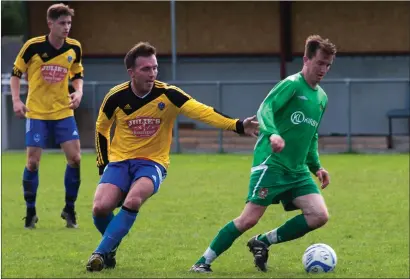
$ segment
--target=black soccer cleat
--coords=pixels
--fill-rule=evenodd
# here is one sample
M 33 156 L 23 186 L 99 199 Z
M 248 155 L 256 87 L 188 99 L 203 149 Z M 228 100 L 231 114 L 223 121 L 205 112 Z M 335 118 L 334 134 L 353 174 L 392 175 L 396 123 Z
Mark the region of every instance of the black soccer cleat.
M 90 272 L 98 272 L 104 269 L 105 265 L 104 256 L 101 254 L 97 253 L 93 253 L 89 259 L 86 266 L 86 270 Z
M 114 269 L 116 266 L 116 254 L 119 244 L 117 244 L 107 255 L 105 258 L 104 265 L 105 263 L 105 268 L 110 269 Z
M 267 270 L 268 252 L 269 250 L 267 245 L 263 242 L 259 240 L 257 240 L 258 235 L 253 237 L 248 241 L 247 245 L 249 249 L 252 253 L 254 257 L 254 263 L 257 268 L 261 271 L 266 272 Z
M 202 273 L 209 273 L 213 272 L 209 264 L 202 263 L 198 263 L 198 264 L 193 265 L 190 269 L 191 272 Z
M 76 212 L 73 210 L 69 210 L 63 209 L 62 213 L 61 214 L 61 218 L 65 220 L 66 220 L 66 227 L 69 228 L 78 228 L 76 217 Z
M 30 229 L 34 229 L 35 227 L 35 225 L 38 221 L 39 220 L 37 216 L 35 215 L 31 215 L 29 214 L 25 217 L 23 217 L 23 221 L 25 218 L 25 228 Z

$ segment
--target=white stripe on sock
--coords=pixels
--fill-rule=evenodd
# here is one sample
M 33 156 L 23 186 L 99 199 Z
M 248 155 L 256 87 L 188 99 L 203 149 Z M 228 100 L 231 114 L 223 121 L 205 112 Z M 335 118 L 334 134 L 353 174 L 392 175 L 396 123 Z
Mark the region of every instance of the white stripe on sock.
M 203 255 L 203 257 L 204 257 L 206 261 L 204 262 L 207 264 L 211 264 L 217 256 L 215 252 L 214 252 L 209 246 Z
M 266 232 L 266 236 L 270 244 L 274 244 L 278 242 L 277 233 L 277 229 L 275 229 L 271 231 L 267 233 Z

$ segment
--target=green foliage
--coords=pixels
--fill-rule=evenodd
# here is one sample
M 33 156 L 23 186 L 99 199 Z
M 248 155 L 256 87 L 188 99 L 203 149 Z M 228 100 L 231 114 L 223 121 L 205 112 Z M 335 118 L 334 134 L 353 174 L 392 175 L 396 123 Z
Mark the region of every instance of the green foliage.
M 2 27 L 1 34 L 3 36 L 9 36 L 24 35 L 26 26 L 26 19 L 24 11 L 24 6 L 22 1 L 1 1 L 1 23 Z

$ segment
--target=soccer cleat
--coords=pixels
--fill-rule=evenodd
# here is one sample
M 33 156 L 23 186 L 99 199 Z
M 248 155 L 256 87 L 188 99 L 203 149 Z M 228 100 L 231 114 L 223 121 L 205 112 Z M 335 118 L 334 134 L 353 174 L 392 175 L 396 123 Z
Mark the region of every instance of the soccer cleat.
M 90 272 L 98 271 L 96 272 L 98 272 L 104 269 L 105 264 L 104 261 L 104 256 L 101 254 L 97 253 L 93 253 L 89 259 L 86 266 L 86 270 Z
M 118 244 L 108 253 L 105 259 L 105 268 L 110 269 L 114 269 L 116 265 L 116 254 L 119 244 Z
M 66 227 L 69 228 L 78 228 L 77 222 L 76 219 L 76 213 L 74 210 L 70 211 L 69 211 L 65 209 L 64 208 L 61 214 L 61 218 L 65 220 L 66 220 Z
M 211 273 L 212 271 L 212 270 L 209 264 L 202 263 L 198 263 L 198 264 L 193 265 L 190 269 L 191 272 L 202 273 Z
M 249 249 L 252 253 L 254 257 L 254 262 L 256 267 L 261 271 L 265 272 L 267 271 L 268 251 L 269 251 L 268 247 L 264 242 L 257 240 L 258 235 L 253 237 L 248 241 L 247 245 Z
M 39 220 L 37 216 L 35 215 L 28 215 L 25 217 L 23 217 L 23 221 L 25 218 L 25 228 L 30 229 L 34 229 L 35 227 L 35 225 L 38 221 Z

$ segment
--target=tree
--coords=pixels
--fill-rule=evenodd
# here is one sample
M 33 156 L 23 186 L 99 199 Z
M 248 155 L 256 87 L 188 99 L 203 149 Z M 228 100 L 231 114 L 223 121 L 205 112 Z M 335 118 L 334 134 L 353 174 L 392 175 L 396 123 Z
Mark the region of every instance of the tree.
M 1 35 L 4 36 L 9 36 L 24 35 L 25 33 L 26 22 L 24 10 L 24 6 L 22 1 L 1 1 L 1 26 L 2 24 Z

